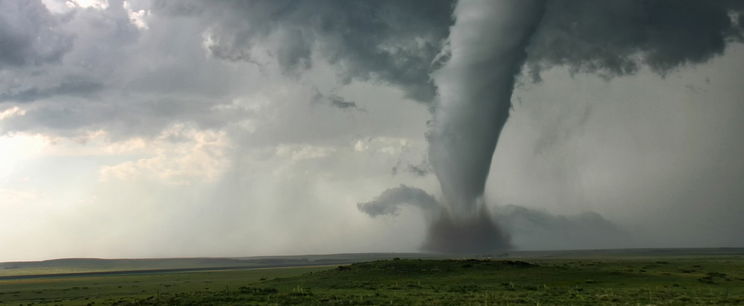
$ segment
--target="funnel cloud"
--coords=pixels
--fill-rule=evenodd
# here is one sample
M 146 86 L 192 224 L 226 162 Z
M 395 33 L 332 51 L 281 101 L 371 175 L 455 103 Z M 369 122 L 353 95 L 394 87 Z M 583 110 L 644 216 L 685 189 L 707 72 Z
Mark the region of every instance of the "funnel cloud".
M 493 153 L 501 131 L 507 119 L 511 106 L 510 102 L 516 76 L 526 57 L 526 47 L 542 16 L 543 1 L 464 1 L 459 3 L 455 10 L 456 22 L 450 33 L 449 61 L 433 75 L 439 94 L 429 136 L 429 158 L 440 183 L 446 214 L 431 227 L 429 242 L 424 246 L 431 250 L 449 252 L 455 249 L 466 251 L 491 251 L 508 246 L 507 237 L 490 218 L 482 197 Z M 450 247 L 447 241 L 458 244 Z

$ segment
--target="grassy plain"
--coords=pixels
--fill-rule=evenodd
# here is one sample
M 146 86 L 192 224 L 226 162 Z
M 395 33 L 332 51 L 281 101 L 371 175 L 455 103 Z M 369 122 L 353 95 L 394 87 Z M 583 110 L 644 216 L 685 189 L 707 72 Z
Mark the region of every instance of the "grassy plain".
M 137 301 L 149 301 L 154 297 L 161 304 L 165 304 L 170 297 L 185 294 L 206 297 L 224 292 L 234 292 L 243 286 L 253 286 L 269 279 L 295 277 L 306 273 L 326 270 L 333 267 L 323 266 L 307 267 L 265 268 L 246 270 L 236 270 L 147 274 L 86 276 L 71 276 L 0 280 L 0 305 L 27 305 L 33 304 L 64 305 L 109 305 L 129 301 L 123 304 L 141 304 Z
M 555 305 L 650 304 L 657 305 L 720 304 L 744 305 L 744 255 L 731 253 L 721 255 L 645 254 L 628 255 L 598 254 L 572 257 L 562 256 L 533 256 L 524 258 L 474 259 L 415 259 L 411 258 L 380 260 L 339 266 L 278 268 L 197 272 L 161 273 L 142 275 L 74 276 L 0 280 L 0 301 L 5 304 L 120 305 L 237 305 L 249 304 L 374 305 L 508 305 L 512 304 Z
M 126 259 L 69 258 L 38 261 L 12 262 L 0 262 L 0 279 L 21 275 L 35 275 L 75 273 L 130 271 L 177 270 L 212 269 L 237 269 L 301 266 L 344 264 L 395 257 L 408 258 L 426 258 L 434 255 L 414 253 L 399 253 L 394 255 L 387 253 L 358 253 L 351 254 L 309 255 L 283 256 L 244 257 L 226 258 L 160 258 Z

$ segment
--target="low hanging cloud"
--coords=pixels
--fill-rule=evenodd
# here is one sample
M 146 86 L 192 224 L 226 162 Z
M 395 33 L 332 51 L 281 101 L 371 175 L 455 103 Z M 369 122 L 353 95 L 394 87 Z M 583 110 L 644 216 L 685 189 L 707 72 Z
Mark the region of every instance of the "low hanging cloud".
M 418 188 L 402 185 L 398 187 L 389 189 L 385 191 L 372 201 L 357 204 L 357 207 L 362 211 L 373 217 L 384 215 L 396 215 L 399 211 L 401 206 L 408 205 L 416 207 L 425 212 L 436 214 L 442 209 L 441 204 L 433 197 L 423 190 Z

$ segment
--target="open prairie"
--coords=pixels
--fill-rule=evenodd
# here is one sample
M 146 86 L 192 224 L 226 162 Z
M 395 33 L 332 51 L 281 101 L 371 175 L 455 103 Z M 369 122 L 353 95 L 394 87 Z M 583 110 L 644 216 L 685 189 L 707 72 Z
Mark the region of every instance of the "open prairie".
M 567 252 L 525 252 L 488 258 L 436 258 L 420 259 L 410 255 L 341 265 L 276 267 L 268 268 L 241 268 L 211 271 L 188 270 L 169 271 L 157 270 L 100 274 L 87 273 L 78 275 L 20 277 L 0 279 L 0 302 L 11 305 L 47 304 L 54 305 L 211 305 L 234 304 L 359 304 L 378 305 L 423 304 L 446 305 L 464 304 L 491 305 L 522 304 L 656 304 L 744 304 L 744 252 L 738 249 L 698 250 L 571 251 Z M 348 255 L 364 261 L 371 256 Z

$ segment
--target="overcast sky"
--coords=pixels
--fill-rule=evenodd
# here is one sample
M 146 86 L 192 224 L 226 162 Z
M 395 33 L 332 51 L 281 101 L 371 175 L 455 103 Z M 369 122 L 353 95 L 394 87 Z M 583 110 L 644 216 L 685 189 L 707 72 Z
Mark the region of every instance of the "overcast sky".
M 260 1 L 54 0 L 32 1 L 0 0 L 0 261 L 79 257 L 239 256 L 353 252 L 418 251 L 426 237 L 427 219 L 421 208 L 407 205 L 392 213 L 371 217 L 356 205 L 377 198 L 384 190 L 402 185 L 416 187 L 442 200 L 442 187 L 429 160 L 430 123 L 438 107 L 437 87 L 453 76 L 432 76 L 456 54 L 461 40 L 449 36 L 472 17 L 454 1 Z M 591 5 L 592 1 L 574 1 L 573 8 L 561 8 L 547 0 L 518 68 L 509 117 L 499 137 L 484 192 L 494 219 L 509 232 L 515 249 L 558 249 L 632 247 L 744 247 L 744 83 L 744 46 L 741 42 L 742 6 L 735 1 L 707 5 L 705 1 L 659 2 L 658 7 L 633 7 L 634 1 L 607 1 L 606 5 Z

